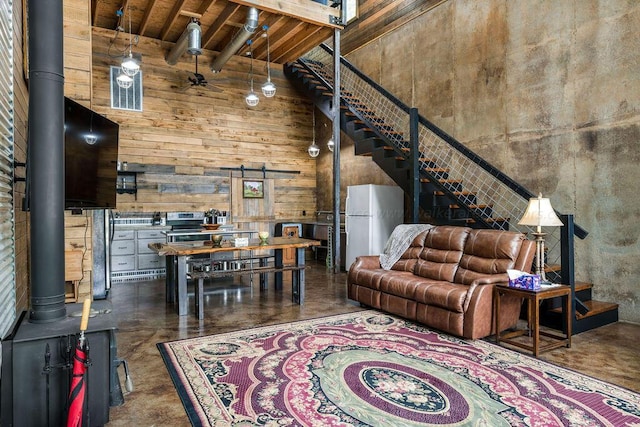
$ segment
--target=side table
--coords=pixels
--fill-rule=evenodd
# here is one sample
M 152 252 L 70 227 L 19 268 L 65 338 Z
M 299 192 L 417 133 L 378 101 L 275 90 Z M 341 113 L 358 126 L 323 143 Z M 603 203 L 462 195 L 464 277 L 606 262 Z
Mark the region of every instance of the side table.
M 527 290 L 510 287 L 506 284 L 497 284 L 494 288 L 494 306 L 495 312 L 496 344 L 502 342 L 531 351 L 536 358 L 540 352 L 560 347 L 566 345 L 567 349 L 571 347 L 572 324 L 571 319 L 571 302 L 570 298 L 571 288 L 565 285 L 556 285 L 549 287 L 545 287 L 537 291 Z M 527 301 L 528 329 L 523 329 L 501 333 L 498 327 L 500 323 L 500 303 L 502 295 L 509 295 L 523 298 Z M 557 334 L 540 330 L 540 319 L 539 312 L 540 304 L 543 300 L 556 297 L 563 297 L 563 317 L 566 334 Z M 533 340 L 531 345 L 521 340 L 513 339 L 529 333 Z M 541 346 L 540 335 L 551 338 L 554 340 Z

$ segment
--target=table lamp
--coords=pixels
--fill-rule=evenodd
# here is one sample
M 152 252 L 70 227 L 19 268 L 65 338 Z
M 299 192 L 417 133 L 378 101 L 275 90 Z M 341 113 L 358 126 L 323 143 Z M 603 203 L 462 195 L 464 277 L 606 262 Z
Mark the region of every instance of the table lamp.
M 536 269 L 535 274 L 539 275 L 542 283 L 549 283 L 546 279 L 544 268 L 544 255 L 545 251 L 544 236 L 547 234 L 542 232 L 542 226 L 562 226 L 564 225 L 555 213 L 548 198 L 543 198 L 541 194 L 536 198 L 530 198 L 526 211 L 518 223 L 519 225 L 536 226 L 536 232 L 532 233 L 535 237 L 536 247 Z

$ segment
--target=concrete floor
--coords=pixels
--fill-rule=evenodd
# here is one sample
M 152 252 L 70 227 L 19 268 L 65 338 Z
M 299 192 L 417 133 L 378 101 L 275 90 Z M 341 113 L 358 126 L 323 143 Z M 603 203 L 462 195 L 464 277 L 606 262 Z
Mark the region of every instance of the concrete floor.
M 111 408 L 109 426 L 190 426 L 189 421 L 158 351 L 156 343 L 250 328 L 255 326 L 281 323 L 362 310 L 357 304 L 346 300 L 346 274 L 330 275 L 323 265 L 312 262 L 306 271 L 307 291 L 305 304 L 301 306 L 291 303 L 291 284 L 285 279 L 284 291 L 277 292 L 271 287 L 267 292 L 260 292 L 256 282 L 252 287 L 241 284 L 222 286 L 208 283 L 205 307 L 205 319 L 200 321 L 193 316 L 193 298 L 190 299 L 190 315 L 177 317 L 174 306 L 165 304 L 164 279 L 113 284 L 110 296 L 118 322 L 118 355 L 128 361 L 135 391 L 125 395 L 125 405 Z M 620 322 L 574 336 L 572 349 L 562 348 L 542 354 L 540 358 L 640 392 L 640 326 Z M 123 369 L 119 368 L 119 375 L 124 383 Z

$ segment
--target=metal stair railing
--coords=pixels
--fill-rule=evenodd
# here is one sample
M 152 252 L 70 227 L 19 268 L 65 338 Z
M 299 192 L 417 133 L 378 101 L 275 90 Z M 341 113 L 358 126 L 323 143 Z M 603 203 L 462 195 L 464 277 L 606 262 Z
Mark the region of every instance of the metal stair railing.
M 410 108 L 341 57 L 341 90 L 345 103 L 356 102 L 361 104 L 377 118 L 384 120 L 384 130 L 380 129 L 380 122 L 369 122 L 373 126 L 378 126 L 377 133 L 383 133 L 398 153 L 403 153 L 409 161 L 409 156 L 419 156 L 419 174 L 437 180 L 446 176 L 447 180 L 441 183 L 435 182 L 449 197 L 465 207 L 476 205 L 492 205 L 492 218 L 483 217 L 470 209 L 473 217 L 489 227 L 533 234 L 536 228 L 516 224 L 527 208 L 529 199 L 535 195 L 422 116 L 418 116 L 418 153 L 406 151 L 410 148 Z M 304 55 L 299 61 L 317 76 L 333 91 L 333 51 L 328 45 L 322 44 Z M 542 230 L 548 233 L 545 239 L 547 251 L 545 265 L 562 265 L 561 233 L 558 227 Z M 579 238 L 586 238 L 588 232 L 575 224 L 574 231 Z M 447 172 L 424 172 L 428 168 L 433 168 L 434 164 Z M 462 183 L 464 192 L 457 191 L 457 182 Z M 503 218 L 504 222 L 492 221 Z

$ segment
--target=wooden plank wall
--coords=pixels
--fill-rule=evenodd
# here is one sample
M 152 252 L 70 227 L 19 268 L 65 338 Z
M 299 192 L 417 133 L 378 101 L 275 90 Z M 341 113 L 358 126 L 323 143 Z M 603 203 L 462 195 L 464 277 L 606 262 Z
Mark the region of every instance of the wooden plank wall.
M 91 97 L 92 79 L 91 53 L 92 49 L 90 18 L 90 3 L 85 0 L 64 0 L 63 4 L 64 22 L 64 66 L 65 80 L 64 91 L 65 95 L 90 108 L 92 107 Z M 92 289 L 92 222 L 91 213 L 86 211 L 79 215 L 71 215 L 70 211 L 65 211 L 65 251 L 78 250 L 83 252 L 82 268 L 83 276 L 79 288 L 79 301 L 91 295 Z
M 387 33 L 405 24 L 409 21 L 448 0 L 405 0 L 401 1 L 393 0 L 360 0 L 358 8 L 359 17 L 348 25 L 342 33 L 341 48 L 342 54 L 345 55 Z
M 313 212 L 316 208 L 316 162 L 309 157 L 306 150 L 311 138 L 311 104 L 290 85 L 279 67 L 272 68 L 272 78 L 278 89 L 275 98 L 267 99 L 260 94 L 260 104 L 251 109 L 243 102 L 248 90 L 249 59 L 234 56 L 218 75 L 214 75 L 207 66 L 215 53 L 207 51 L 200 58 L 199 70 L 210 82 L 209 88 L 190 87 L 187 77 L 194 68 L 192 56 L 184 55 L 175 66 L 168 65 L 163 58 L 173 45 L 142 37 L 133 49 L 134 53 L 141 53 L 144 91 L 143 113 L 110 109 L 109 66 L 119 64 L 120 59 L 115 53 L 125 48 L 122 36 L 114 42 L 114 31 L 93 28 L 93 108 L 120 124 L 119 161 L 127 162 L 128 170 L 145 171 L 137 175 L 138 193 L 118 195 L 117 208 L 121 211 L 204 211 L 211 208 L 230 211 L 232 196 L 231 178 L 241 176 L 239 171 L 230 171 L 225 168 L 263 168 L 285 171 L 266 175 L 273 180 L 273 217 L 287 220 L 301 217 L 302 211 Z M 266 78 L 265 62 L 254 61 L 256 93 Z M 261 172 L 245 172 L 245 177 L 262 178 Z M 230 212 L 239 222 L 247 222 L 238 213 Z

